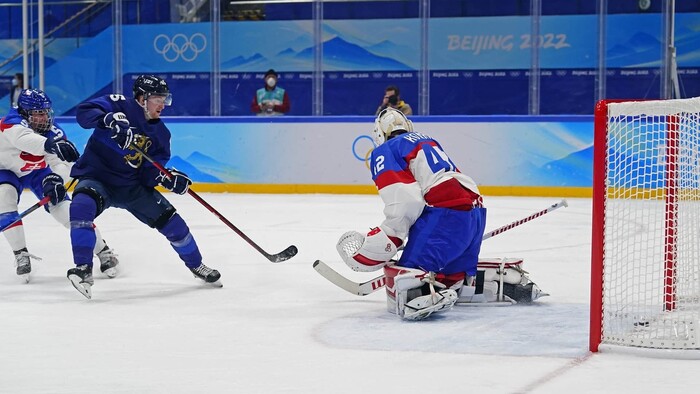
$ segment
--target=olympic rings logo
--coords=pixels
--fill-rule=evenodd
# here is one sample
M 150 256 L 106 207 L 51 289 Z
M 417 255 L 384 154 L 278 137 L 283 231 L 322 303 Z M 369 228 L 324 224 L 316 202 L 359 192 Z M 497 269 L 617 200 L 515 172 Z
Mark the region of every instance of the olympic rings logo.
M 353 141 L 352 146 L 352 152 L 355 158 L 360 161 L 363 161 L 368 169 L 371 167 L 369 162 L 371 153 L 376 147 L 374 140 L 369 136 L 363 135 L 358 137 Z M 368 144 L 365 140 L 369 140 Z
M 156 53 L 161 54 L 166 61 L 170 62 L 174 62 L 180 58 L 186 62 L 190 62 L 196 59 L 198 55 L 206 49 L 207 45 L 207 41 L 205 35 L 201 33 L 194 33 L 189 38 L 184 34 L 178 33 L 171 38 L 165 34 L 160 34 L 154 38 L 153 45 Z

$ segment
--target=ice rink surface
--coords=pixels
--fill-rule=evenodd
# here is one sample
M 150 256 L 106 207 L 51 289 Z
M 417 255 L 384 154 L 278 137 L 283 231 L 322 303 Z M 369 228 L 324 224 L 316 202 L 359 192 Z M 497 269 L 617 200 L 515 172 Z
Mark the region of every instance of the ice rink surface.
M 15 274 L 11 250 L 4 240 L 0 247 L 0 393 L 432 393 L 689 393 L 700 387 L 700 361 L 672 360 L 609 353 L 591 354 L 587 351 L 589 290 L 591 199 L 567 199 L 569 205 L 483 242 L 482 257 L 522 257 L 532 280 L 551 295 L 530 306 L 480 307 L 459 306 L 442 316 L 420 322 L 404 322 L 386 312 L 383 291 L 359 298 L 336 287 L 311 269 L 317 258 L 354 280 L 367 280 L 377 273 L 354 273 L 341 262 L 334 249 L 338 237 L 347 230 L 364 231 L 382 222 L 382 205 L 379 196 L 220 194 L 201 193 L 202 197 L 269 253 L 277 253 L 294 243 L 300 254 L 285 263 L 271 263 L 190 196 L 167 195 L 189 225 L 203 253 L 206 264 L 221 271 L 224 288 L 209 288 L 194 279 L 162 236 L 121 210 L 111 209 L 97 219 L 98 227 L 121 261 L 119 278 L 108 279 L 97 272 L 92 301 L 84 298 L 70 284 L 65 274 L 72 265 L 68 232 L 43 211 L 36 211 L 24 220 L 30 252 L 44 259 L 33 263 L 32 283 L 22 285 Z M 557 198 L 485 197 L 488 214 L 487 231 L 520 219 L 561 200 Z M 37 200 L 25 192 L 20 209 L 27 208 Z

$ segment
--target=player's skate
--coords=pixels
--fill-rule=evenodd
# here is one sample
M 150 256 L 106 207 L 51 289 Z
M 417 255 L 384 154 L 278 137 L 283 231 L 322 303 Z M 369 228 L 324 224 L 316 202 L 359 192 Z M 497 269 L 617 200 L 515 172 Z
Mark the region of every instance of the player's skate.
M 28 283 L 30 281 L 31 265 L 31 258 L 38 260 L 42 259 L 28 252 L 27 248 L 23 248 L 13 252 L 15 256 L 16 273 L 24 283 Z
M 383 267 L 386 276 L 387 308 L 389 312 L 394 313 L 407 320 L 422 320 L 437 312 L 448 311 L 454 304 L 458 297 L 456 290 L 446 288 L 442 283 L 436 281 L 434 273 L 427 273 L 421 270 L 391 265 Z M 442 288 L 442 290 L 436 290 L 435 287 Z
M 100 261 L 100 271 L 110 278 L 113 278 L 117 276 L 118 272 L 116 267 L 119 263 L 117 256 L 112 249 L 110 249 L 105 243 L 105 247 L 96 254 Z
M 70 269 L 67 272 L 67 276 L 73 286 L 84 296 L 90 300 L 92 295 L 91 288 L 94 283 L 94 280 L 92 274 L 92 267 L 86 264 L 82 264 Z
M 222 287 L 223 285 L 220 281 L 221 274 L 216 270 L 208 267 L 202 263 L 198 267 L 189 269 L 194 274 L 195 278 L 203 280 L 207 284 L 216 287 Z

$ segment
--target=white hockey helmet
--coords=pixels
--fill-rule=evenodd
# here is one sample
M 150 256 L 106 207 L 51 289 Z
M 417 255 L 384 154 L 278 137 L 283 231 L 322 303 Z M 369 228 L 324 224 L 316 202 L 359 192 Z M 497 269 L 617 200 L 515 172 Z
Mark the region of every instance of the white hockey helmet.
M 373 137 L 376 144 L 378 146 L 387 141 L 393 132 L 402 130 L 408 132 L 413 132 L 413 123 L 400 111 L 390 107 L 387 108 L 382 110 L 375 120 L 375 126 L 373 132 Z

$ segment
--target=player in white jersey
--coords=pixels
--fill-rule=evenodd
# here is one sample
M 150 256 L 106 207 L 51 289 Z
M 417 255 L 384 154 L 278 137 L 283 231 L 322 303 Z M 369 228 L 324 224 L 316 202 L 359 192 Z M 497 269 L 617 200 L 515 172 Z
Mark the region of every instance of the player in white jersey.
M 54 122 L 51 99 L 42 91 L 37 89 L 25 89 L 20 94 L 16 108 L 12 108 L 0 121 L 0 226 L 15 256 L 16 272 L 24 282 L 29 282 L 29 275 L 31 271 L 31 258 L 40 259 L 28 252 L 23 225 L 18 212 L 19 197 L 24 189 L 29 189 L 40 199 L 48 195 L 50 202 L 45 206 L 48 212 L 64 227 L 69 228 L 69 202 L 63 180 L 68 178 L 72 164 L 80 157 L 77 149 L 66 137 L 65 132 Z M 102 271 L 110 277 L 115 277 L 118 261 L 113 252 L 99 235 L 95 251 L 101 262 Z
M 383 268 L 387 279 L 386 287 L 389 311 L 409 320 L 421 320 L 436 312 L 449 310 L 456 301 L 466 275 L 472 277 L 476 275 L 478 258 L 486 220 L 486 210 L 482 205 L 482 198 L 474 181 L 458 169 L 435 139 L 413 131 L 413 126 L 403 113 L 391 107 L 381 111 L 375 121 L 374 138 L 377 147 L 372 151 L 370 163 L 373 179 L 385 204 L 384 213 L 386 218 L 379 227 L 372 229 L 366 236 L 354 231 L 344 234 L 338 242 L 337 249 L 344 261 L 355 271 L 371 271 Z M 400 259 L 394 265 L 390 261 L 407 239 Z

